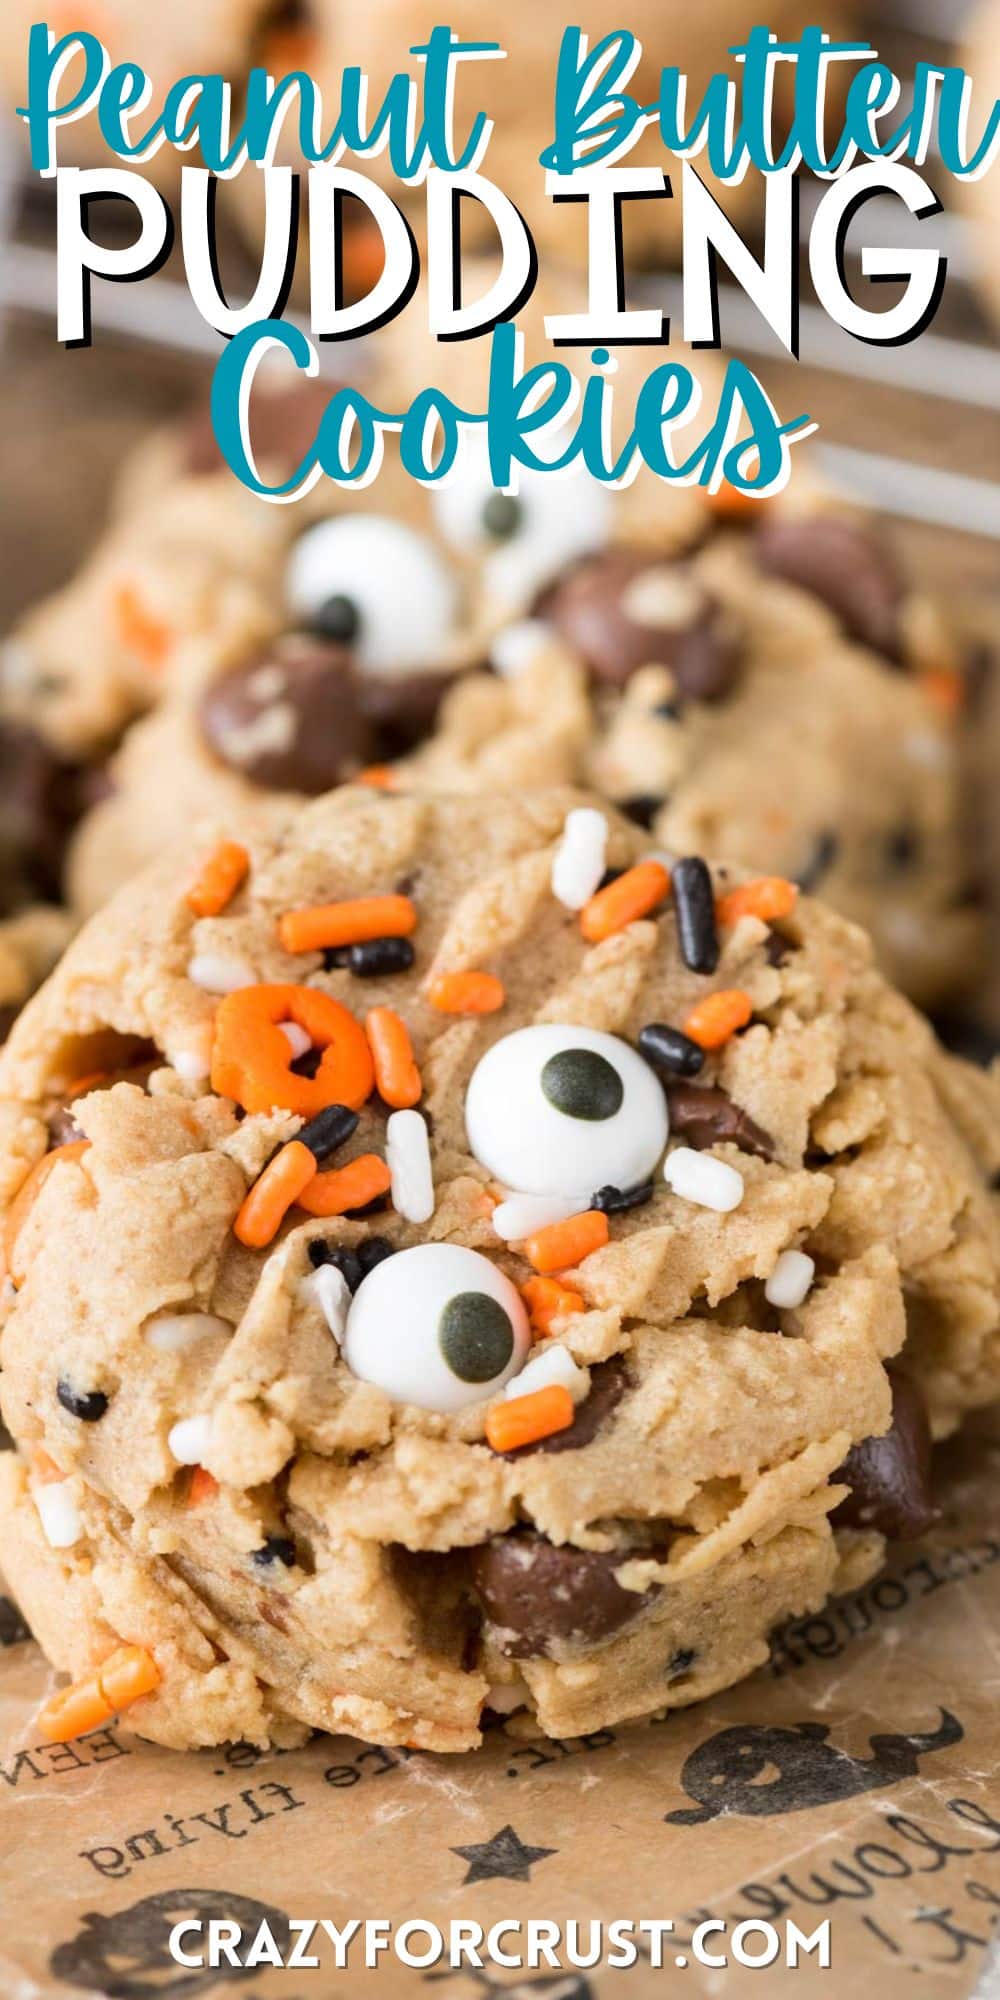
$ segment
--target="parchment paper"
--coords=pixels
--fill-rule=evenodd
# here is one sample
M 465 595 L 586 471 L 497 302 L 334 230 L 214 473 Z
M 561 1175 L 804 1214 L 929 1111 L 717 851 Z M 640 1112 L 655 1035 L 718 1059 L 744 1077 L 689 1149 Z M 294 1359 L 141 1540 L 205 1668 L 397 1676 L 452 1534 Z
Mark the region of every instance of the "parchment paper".
M 630 1994 L 853 1996 L 934 2000 L 1000 1993 L 989 1943 L 1000 1905 L 1000 1423 L 989 1420 L 943 1449 L 938 1466 L 942 1521 L 923 1544 L 896 1548 L 884 1573 L 859 1593 L 775 1637 L 771 1664 L 738 1688 L 654 1725 L 556 1745 L 517 1743 L 498 1731 L 481 1754 L 452 1760 L 321 1737 L 301 1751 L 262 1755 L 245 1745 L 185 1757 L 150 1748 L 116 1725 L 71 1746 L 37 1747 L 31 1716 L 53 1679 L 8 1599 L 0 1607 L 0 1849 L 5 1887 L 0 1986 L 6 2000 L 93 1993 L 124 2000 L 223 1993 L 235 1982 L 254 1995 L 317 2000 L 334 1993 L 471 2000 L 494 1991 L 522 2000 L 605 2000 Z M 665 1969 L 641 1963 L 627 1972 L 416 1971 L 384 1958 L 376 1970 L 186 1972 L 168 1958 L 166 1936 L 187 1912 L 281 1925 L 286 1917 L 471 1919 L 674 1918 Z M 832 1923 L 832 1968 L 718 1970 L 676 1965 L 698 1915 Z

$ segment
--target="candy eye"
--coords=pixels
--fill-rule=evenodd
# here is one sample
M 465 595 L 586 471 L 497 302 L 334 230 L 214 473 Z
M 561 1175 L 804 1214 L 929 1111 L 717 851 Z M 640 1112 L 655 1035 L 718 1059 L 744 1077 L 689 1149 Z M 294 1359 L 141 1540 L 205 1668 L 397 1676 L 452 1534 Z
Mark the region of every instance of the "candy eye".
M 505 493 L 492 486 L 486 441 L 477 434 L 468 438 L 449 479 L 434 490 L 433 503 L 439 528 L 451 545 L 481 559 L 485 590 L 497 606 L 513 612 L 527 608 L 539 588 L 581 556 L 605 545 L 610 533 L 610 503 L 607 491 L 582 468 L 560 476 L 520 469 L 517 495 Z
M 429 540 L 408 526 L 381 516 L 357 514 L 324 521 L 311 528 L 298 540 L 289 557 L 287 584 L 289 607 L 294 619 L 325 638 L 351 647 L 360 666 L 373 674 L 393 678 L 419 668 L 441 666 L 454 634 L 458 610 L 456 581 Z
M 495 1044 L 478 1063 L 467 1088 L 465 1114 L 468 1140 L 473 1156 L 507 1187 L 521 1193 L 579 1197 L 583 1203 L 601 1186 L 634 1187 L 649 1177 L 659 1162 L 668 1138 L 668 1114 L 662 1086 L 643 1060 L 626 1042 L 607 1033 L 565 1025 L 540 1025 L 518 1030 Z
M 494 1395 L 524 1364 L 530 1341 L 526 1310 L 515 1287 L 500 1269 L 482 1254 L 453 1245 L 425 1244 L 400 1252 L 376 1266 L 358 1287 L 349 1310 L 343 1340 L 343 1357 L 354 1375 L 385 1390 L 394 1400 L 445 1414 Z

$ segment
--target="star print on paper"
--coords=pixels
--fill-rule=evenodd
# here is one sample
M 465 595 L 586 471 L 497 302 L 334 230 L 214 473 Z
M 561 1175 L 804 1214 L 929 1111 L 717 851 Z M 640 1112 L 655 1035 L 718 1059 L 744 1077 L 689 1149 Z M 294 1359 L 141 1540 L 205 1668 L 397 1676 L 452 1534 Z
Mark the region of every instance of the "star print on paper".
M 558 1852 L 554 1849 L 525 1845 L 509 1823 L 483 1843 L 456 1847 L 450 1850 L 470 1864 L 462 1886 L 484 1880 L 498 1878 L 529 1882 L 533 1864 Z

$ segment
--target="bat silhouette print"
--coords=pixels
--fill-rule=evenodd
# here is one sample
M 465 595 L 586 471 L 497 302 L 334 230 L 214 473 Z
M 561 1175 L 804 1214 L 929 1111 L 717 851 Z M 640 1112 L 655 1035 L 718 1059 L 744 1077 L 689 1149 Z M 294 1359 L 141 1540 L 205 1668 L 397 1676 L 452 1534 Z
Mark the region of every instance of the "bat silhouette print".
M 964 1731 L 952 1713 L 941 1709 L 939 1727 L 925 1734 L 881 1734 L 870 1737 L 871 1757 L 857 1758 L 827 1742 L 828 1725 L 807 1721 L 790 1727 L 748 1725 L 729 1728 L 709 1738 L 687 1757 L 680 1776 L 683 1789 L 698 1805 L 668 1812 L 666 1822 L 681 1825 L 700 1824 L 725 1814 L 768 1816 L 816 1807 L 896 1784 L 917 1774 L 921 1756 L 961 1741 Z

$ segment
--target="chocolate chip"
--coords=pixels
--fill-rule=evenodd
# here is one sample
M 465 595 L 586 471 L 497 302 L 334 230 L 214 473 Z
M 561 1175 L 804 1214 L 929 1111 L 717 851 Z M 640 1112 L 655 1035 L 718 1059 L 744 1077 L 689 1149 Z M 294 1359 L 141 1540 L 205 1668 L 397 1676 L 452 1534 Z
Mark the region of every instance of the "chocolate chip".
M 517 1659 L 599 1644 L 636 1618 L 656 1595 L 655 1588 L 642 1594 L 624 1590 L 614 1576 L 628 1556 L 555 1545 L 535 1533 L 523 1532 L 497 1537 L 470 1553 L 471 1582 L 502 1651 Z
M 666 802 L 666 795 L 651 795 L 638 795 L 619 802 L 620 810 L 631 820 L 646 830 L 650 829 L 658 813 Z
M 652 1198 L 654 1191 L 654 1181 L 649 1181 L 625 1190 L 611 1184 L 606 1185 L 599 1189 L 590 1197 L 587 1208 L 609 1214 L 623 1212 L 645 1204 Z
M 321 381 L 304 379 L 293 388 L 257 394 L 252 398 L 250 421 L 251 445 L 257 464 L 266 463 L 290 474 L 295 471 L 314 444 L 319 423 L 338 384 L 329 377 Z M 191 476 L 207 476 L 222 471 L 225 465 L 216 443 L 208 398 L 191 410 L 181 434 L 183 470 Z
M 359 701 L 363 717 L 375 732 L 379 760 L 390 760 L 405 753 L 427 736 L 434 727 L 442 701 L 453 681 L 453 674 L 445 671 L 417 671 L 404 675 L 363 675 L 360 680 Z
M 57 1384 L 57 1398 L 61 1406 L 70 1414 L 81 1422 L 92 1423 L 101 1420 L 109 1407 L 109 1398 L 105 1393 L 97 1390 L 86 1392 L 76 1391 L 65 1378 L 60 1378 Z
M 703 701 L 719 700 L 731 691 L 739 674 L 740 654 L 718 601 L 683 567 L 664 563 L 639 550 L 609 549 L 579 563 L 541 596 L 536 609 L 580 655 L 596 679 L 621 688 L 638 667 L 656 663 L 670 669 L 682 696 Z
M 591 1386 L 587 1397 L 576 1406 L 573 1424 L 563 1431 L 500 1455 L 512 1459 L 538 1453 L 549 1455 L 578 1450 L 592 1443 L 607 1419 L 611 1417 L 628 1386 L 628 1376 L 623 1362 L 618 1356 L 595 1366 L 591 1371 Z
M 377 745 L 373 728 L 361 710 L 359 676 L 347 649 L 297 632 L 277 638 L 269 648 L 212 682 L 202 698 L 199 719 L 204 740 L 219 759 L 257 786 L 315 795 L 328 790 L 375 757 Z
M 900 616 L 904 594 L 904 583 L 891 554 L 864 526 L 848 518 L 827 513 L 800 518 L 773 516 L 758 529 L 753 540 L 758 561 L 764 570 L 818 597 L 840 621 L 849 636 L 899 663 L 902 647 Z
M 400 937 L 387 937 L 367 940 L 346 946 L 329 948 L 323 953 L 324 969 L 347 969 L 356 977 L 384 976 L 409 970 L 414 963 L 415 951 L 410 939 Z
M 641 1028 L 638 1038 L 639 1052 L 650 1066 L 661 1076 L 692 1076 L 699 1073 L 704 1063 L 704 1050 L 681 1031 L 664 1024 L 652 1023 Z
M 605 1121 L 615 1116 L 620 1109 L 624 1098 L 624 1088 L 618 1070 L 602 1056 L 593 1051 L 580 1048 L 570 1048 L 555 1054 L 544 1064 L 540 1079 L 542 1092 L 550 1103 L 566 1117 L 593 1122 Z
M 298 1140 L 310 1150 L 319 1162 L 326 1159 L 350 1138 L 357 1129 L 360 1118 L 356 1112 L 341 1104 L 333 1104 L 325 1108 L 303 1126 L 297 1135 Z
M 252 1552 L 252 1562 L 261 1567 L 269 1567 L 277 1561 L 289 1569 L 296 1565 L 296 1551 L 294 1542 L 288 1537 L 276 1534 L 267 1535 L 263 1544 Z
M 361 1268 L 362 1276 L 367 1276 L 376 1266 L 395 1253 L 395 1246 L 384 1237 L 375 1236 L 366 1239 L 357 1245 L 355 1253 Z
M 837 1508 L 832 1517 L 835 1524 L 877 1530 L 892 1539 L 912 1540 L 924 1533 L 937 1517 L 930 1491 L 932 1440 L 924 1403 L 916 1385 L 899 1371 L 888 1370 L 893 1398 L 891 1428 L 882 1436 L 869 1438 L 851 1448 L 843 1464 L 831 1475 L 832 1483 L 850 1485 L 851 1493 Z
M 804 893 L 812 893 L 817 889 L 837 858 L 840 844 L 837 834 L 825 830 L 817 836 L 812 853 L 805 865 L 795 878 L 798 887 Z
M 682 1139 L 696 1151 L 724 1143 L 730 1143 L 767 1161 L 775 1158 L 774 1141 L 721 1088 L 676 1081 L 668 1084 L 666 1088 L 672 1136 Z
M 511 1321 L 499 1302 L 487 1293 L 470 1291 L 453 1296 L 442 1310 L 438 1324 L 438 1342 L 445 1364 L 460 1381 L 471 1383 L 485 1383 L 499 1376 L 510 1362 L 514 1348 L 514 1335 Z
M 686 967 L 699 974 L 708 975 L 716 969 L 719 957 L 719 943 L 716 924 L 714 892 L 711 875 L 703 858 L 693 856 L 680 859 L 673 864 L 671 878 L 681 955 Z

